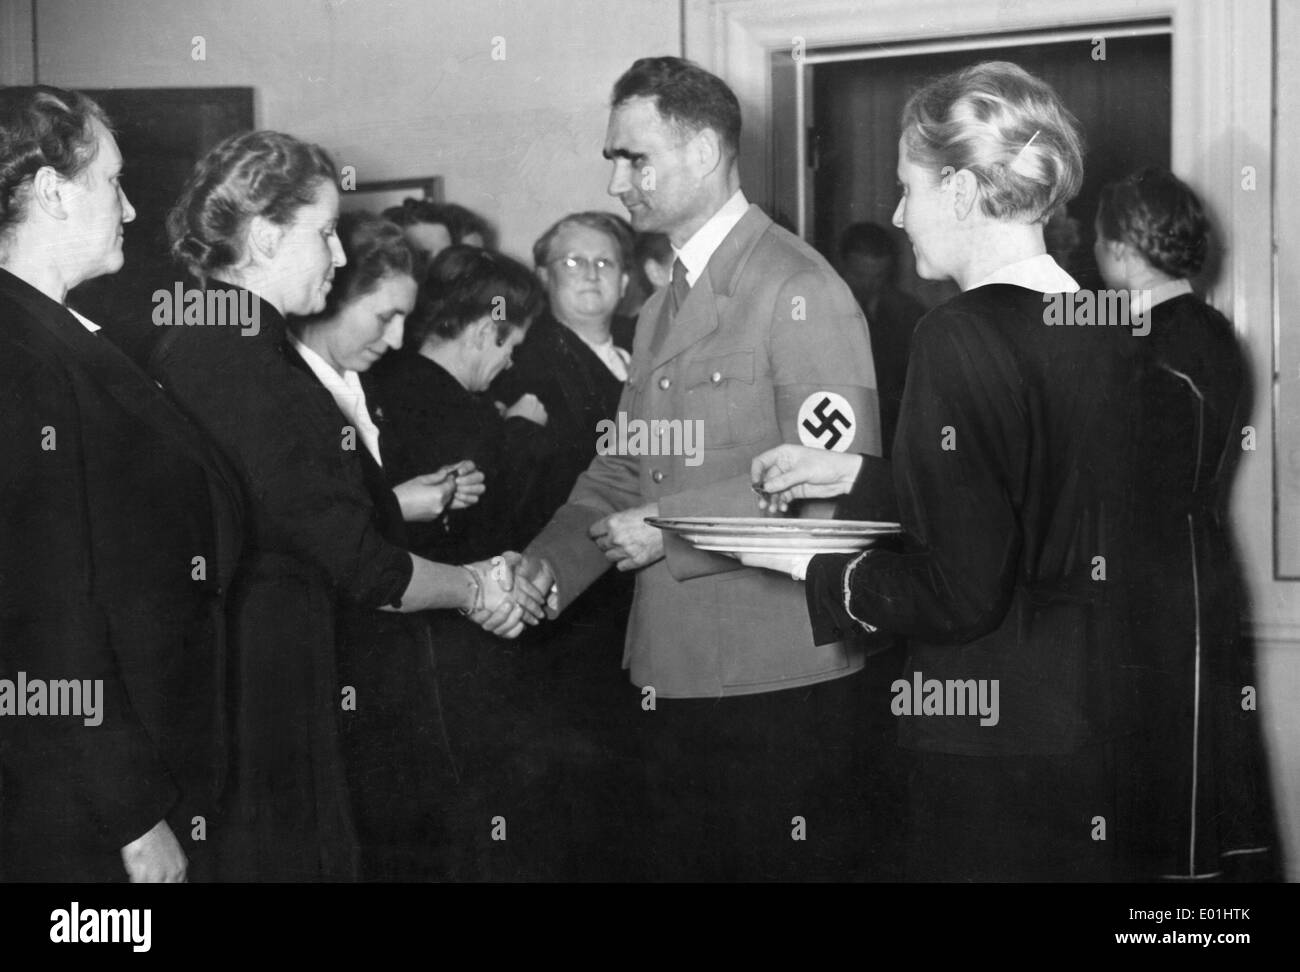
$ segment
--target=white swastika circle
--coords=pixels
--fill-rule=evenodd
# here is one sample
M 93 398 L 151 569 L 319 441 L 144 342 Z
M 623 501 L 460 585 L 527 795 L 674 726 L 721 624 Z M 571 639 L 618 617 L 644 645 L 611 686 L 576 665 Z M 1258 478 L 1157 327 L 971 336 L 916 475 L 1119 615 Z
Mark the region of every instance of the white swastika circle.
M 822 391 L 810 395 L 801 405 L 797 420 L 800 441 L 806 446 L 839 452 L 847 451 L 853 443 L 856 424 L 856 418 L 852 407 L 844 397 L 834 392 Z

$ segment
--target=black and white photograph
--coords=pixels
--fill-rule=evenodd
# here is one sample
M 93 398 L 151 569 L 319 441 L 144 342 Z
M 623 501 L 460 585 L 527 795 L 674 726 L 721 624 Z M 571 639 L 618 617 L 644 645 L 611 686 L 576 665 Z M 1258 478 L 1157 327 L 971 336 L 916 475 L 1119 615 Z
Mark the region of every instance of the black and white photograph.
M 691 888 L 799 888 L 888 921 L 966 906 L 1049 916 L 1058 901 L 1080 943 L 1250 947 L 1282 928 L 1278 892 L 1300 884 L 1300 188 L 1300 3 L 1295 0 L 0 0 L 0 895 L 13 941 L 171 955 L 189 894 L 209 919 L 297 900 L 329 909 L 467 901 L 468 886 L 636 886 L 637 910 L 710 907 Z

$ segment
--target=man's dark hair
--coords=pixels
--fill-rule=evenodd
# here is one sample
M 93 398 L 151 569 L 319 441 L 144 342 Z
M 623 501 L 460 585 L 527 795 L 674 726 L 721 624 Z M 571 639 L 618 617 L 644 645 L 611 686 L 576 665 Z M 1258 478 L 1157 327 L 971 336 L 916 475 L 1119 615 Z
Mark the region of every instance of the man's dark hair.
M 523 265 L 504 255 L 468 245 L 453 245 L 440 252 L 429 267 L 419 290 L 415 307 L 405 326 L 404 349 L 418 351 L 430 336 L 453 341 L 472 323 L 486 316 L 496 321 L 497 345 L 503 344 L 512 328 L 527 328 L 543 307 L 545 296 L 537 276 Z
M 738 154 L 741 128 L 741 110 L 736 96 L 721 79 L 692 62 L 678 57 L 665 56 L 639 59 L 615 82 L 610 105 L 616 107 L 634 98 L 642 97 L 654 100 L 658 113 L 686 135 L 691 136 L 708 127 L 717 133 L 722 144 L 733 158 Z

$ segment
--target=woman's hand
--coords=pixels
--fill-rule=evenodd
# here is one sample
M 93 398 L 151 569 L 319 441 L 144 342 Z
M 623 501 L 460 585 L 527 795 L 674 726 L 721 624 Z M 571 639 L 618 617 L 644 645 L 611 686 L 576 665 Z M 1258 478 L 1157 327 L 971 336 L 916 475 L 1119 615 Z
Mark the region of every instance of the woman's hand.
M 470 460 L 463 460 L 456 464 L 443 467 L 437 472 L 447 472 L 455 478 L 455 494 L 449 506 L 453 510 L 464 509 L 477 503 L 486 490 L 484 473 Z
M 797 580 L 804 580 L 808 566 L 813 556 L 809 554 L 780 554 L 739 552 L 730 554 L 746 566 L 769 570 L 790 576 Z
M 464 509 L 476 503 L 485 491 L 484 474 L 468 459 L 459 463 L 445 466 L 432 473 L 421 475 L 395 486 L 393 490 L 398 499 L 404 521 L 409 522 L 425 522 L 437 519 L 447 508 Z
M 507 638 L 516 638 L 523 630 L 525 625 L 536 625 L 544 616 L 546 593 L 540 592 L 528 579 L 517 572 L 523 556 L 515 552 L 507 552 L 490 560 L 465 565 L 479 580 L 479 595 L 474 608 L 469 615 L 470 619 L 492 634 Z
M 751 480 L 756 491 L 763 491 L 758 500 L 760 509 L 783 513 L 787 511 L 791 502 L 797 499 L 825 499 L 849 493 L 861 467 L 863 456 L 787 444 L 783 444 L 760 454 L 751 463 Z
M 455 467 L 445 467 L 437 472 L 417 476 L 392 488 L 400 504 L 403 519 L 408 522 L 425 522 L 438 519 L 457 492 L 457 477 L 454 471 Z
M 519 417 L 526 419 L 544 427 L 548 421 L 548 416 L 545 408 L 537 396 L 531 393 L 525 393 L 504 412 L 506 418 Z

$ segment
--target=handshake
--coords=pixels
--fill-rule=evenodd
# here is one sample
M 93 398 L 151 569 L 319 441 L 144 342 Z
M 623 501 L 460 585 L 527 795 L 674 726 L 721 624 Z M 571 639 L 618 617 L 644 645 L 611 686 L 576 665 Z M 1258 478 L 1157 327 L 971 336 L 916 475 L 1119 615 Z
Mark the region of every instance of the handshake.
M 559 594 L 553 569 L 547 561 L 510 551 L 489 559 L 462 566 L 470 576 L 469 606 L 460 612 L 489 633 L 508 639 L 518 638 L 526 626 L 536 625 L 544 618 L 556 618 L 559 610 Z

